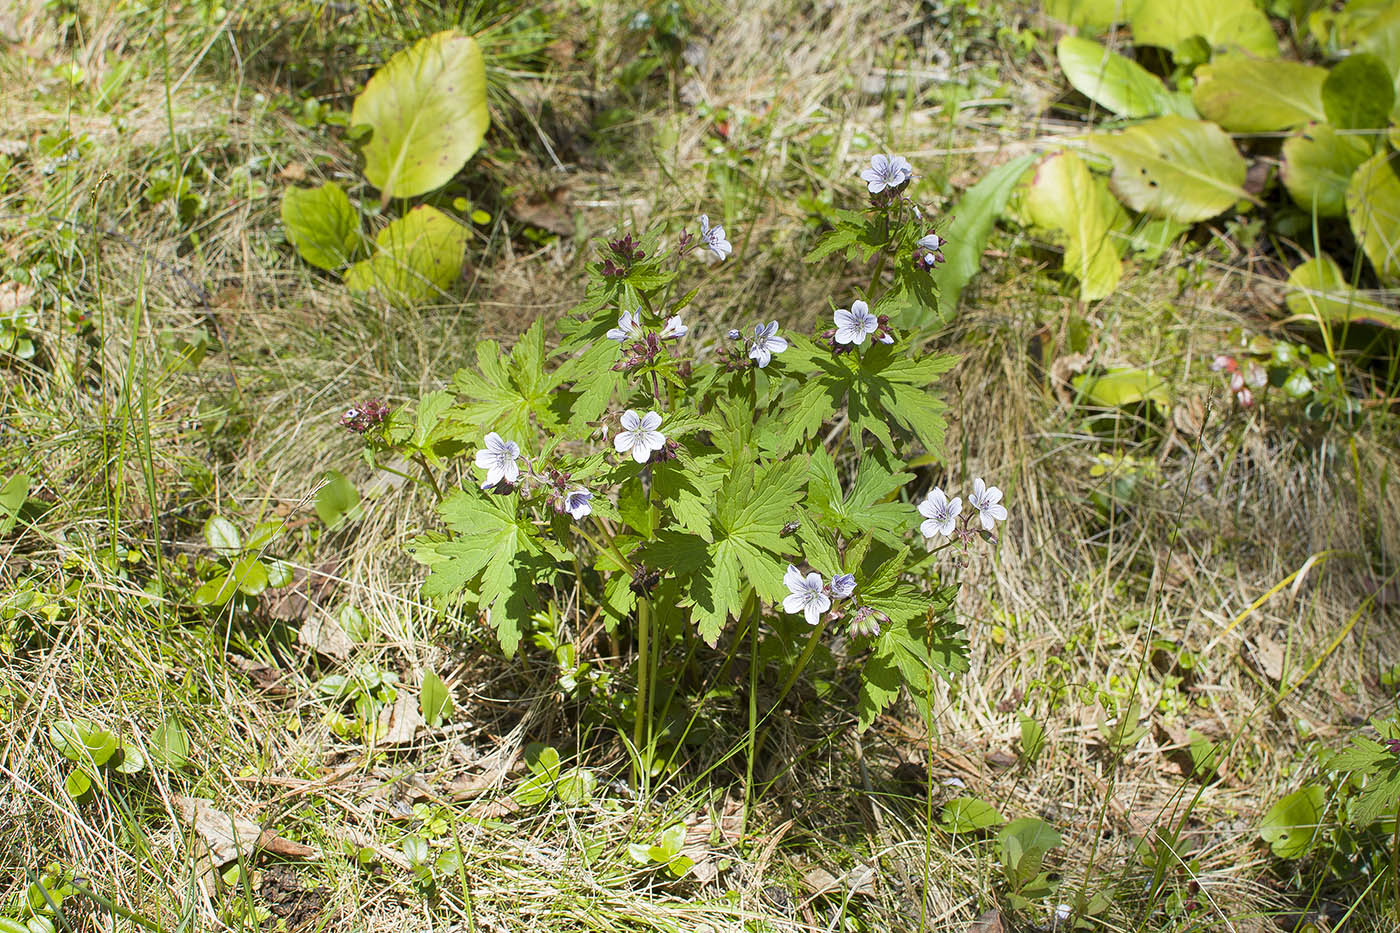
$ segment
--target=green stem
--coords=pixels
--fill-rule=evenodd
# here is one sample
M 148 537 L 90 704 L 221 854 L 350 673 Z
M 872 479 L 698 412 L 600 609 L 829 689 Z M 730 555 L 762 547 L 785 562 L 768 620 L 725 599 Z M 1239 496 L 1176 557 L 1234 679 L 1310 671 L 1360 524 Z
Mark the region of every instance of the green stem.
M 770 718 L 793 688 L 814 654 L 828 625 L 828 619 L 823 619 L 813 629 L 806 644 L 793 669 L 779 691 L 765 720 Z M 765 727 L 758 739 L 758 750 L 761 751 L 772 725 Z
M 757 735 L 758 726 L 757 695 L 759 666 L 758 647 L 759 614 L 762 606 L 755 601 L 753 620 L 750 624 L 749 715 L 744 805 L 742 811 L 739 835 L 741 840 L 745 838 L 747 822 L 752 803 L 755 762 L 759 746 Z
M 634 785 L 640 779 L 644 799 L 647 794 L 650 770 L 644 757 L 644 742 L 650 743 L 650 723 L 648 718 L 649 654 L 650 600 L 642 597 L 637 603 L 638 633 L 637 688 L 633 737 L 635 767 L 641 774 L 634 774 Z
M 575 526 L 574 530 L 599 552 L 606 554 L 610 557 L 624 570 L 630 574 L 635 572 L 633 565 L 621 553 L 610 538 L 605 542 L 601 542 L 589 534 L 581 526 Z M 607 538 L 606 529 L 598 523 L 599 528 Z
M 443 500 L 444 496 L 442 491 L 437 482 L 425 457 L 420 451 L 414 455 L 414 460 L 418 463 L 422 470 L 423 474 L 436 496 L 439 503 Z

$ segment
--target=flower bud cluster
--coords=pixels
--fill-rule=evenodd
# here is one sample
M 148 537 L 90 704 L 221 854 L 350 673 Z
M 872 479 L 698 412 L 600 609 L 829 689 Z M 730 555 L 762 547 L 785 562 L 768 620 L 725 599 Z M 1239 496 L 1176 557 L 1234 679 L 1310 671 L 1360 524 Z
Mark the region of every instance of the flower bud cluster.
M 390 412 L 388 405 L 380 398 L 371 398 L 362 403 L 348 408 L 342 416 L 339 422 L 341 426 L 357 434 L 364 434 L 386 421 Z
M 1268 384 L 1268 375 L 1265 368 L 1252 360 L 1242 369 L 1235 357 L 1225 354 L 1216 355 L 1211 366 L 1211 371 L 1227 373 L 1229 381 L 1229 387 L 1239 405 L 1247 410 L 1255 404 L 1254 392 Z

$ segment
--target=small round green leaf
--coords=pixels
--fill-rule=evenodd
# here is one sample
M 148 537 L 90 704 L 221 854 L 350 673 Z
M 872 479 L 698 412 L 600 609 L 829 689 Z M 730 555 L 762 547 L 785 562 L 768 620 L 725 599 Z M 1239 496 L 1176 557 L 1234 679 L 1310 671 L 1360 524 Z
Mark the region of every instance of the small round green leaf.
M 358 519 L 363 513 L 360 495 L 349 479 L 337 470 L 327 470 L 324 476 L 325 483 L 316 494 L 314 505 L 317 515 L 328 529 L 335 529 L 342 521 Z
M 321 269 L 334 270 L 350 264 L 359 248 L 361 240 L 360 217 L 344 192 L 338 185 L 329 182 L 317 188 L 289 188 L 283 197 L 281 217 L 289 239 L 304 261 Z
M 226 573 L 220 573 L 200 586 L 195 593 L 193 598 L 196 605 L 206 606 L 210 605 L 221 606 L 227 603 L 237 591 L 238 587 L 236 580 Z
M 1282 859 L 1297 859 L 1304 855 L 1310 847 L 1325 810 L 1325 789 L 1318 785 L 1308 785 L 1278 801 L 1263 817 L 1258 834 L 1270 844 L 1274 854 Z
M 69 797 L 76 801 L 82 802 L 91 795 L 93 788 L 92 779 L 80 768 L 76 768 L 67 775 L 64 784 L 64 788 Z
M 1328 122 L 1339 129 L 1379 129 L 1389 126 L 1391 111 L 1396 101 L 1394 84 L 1384 62 L 1376 56 L 1368 53 L 1354 53 L 1333 67 L 1328 74 L 1321 90 L 1322 101 Z
M 1400 282 L 1400 179 L 1396 171 L 1396 154 L 1383 150 L 1361 165 L 1353 175 L 1345 195 L 1348 217 L 1352 231 L 1381 279 L 1388 284 Z
M 385 204 L 392 197 L 408 198 L 428 193 L 447 183 L 477 150 L 489 125 L 484 60 L 475 40 L 451 30 L 437 33 L 392 56 L 369 81 L 352 106 L 351 124 L 371 126 L 373 134 L 363 147 L 366 177 L 380 190 Z
M 122 774 L 131 775 L 137 774 L 145 768 L 146 760 L 138 747 L 129 741 L 122 741 L 119 746 L 118 758 L 120 759 L 115 766 L 116 771 Z
M 983 800 L 968 796 L 953 798 L 944 804 L 938 823 L 949 832 L 961 834 L 975 832 L 1005 823 L 1006 819 L 995 807 Z
M 1301 208 L 1320 217 L 1340 217 L 1346 213 L 1345 193 L 1354 171 L 1370 156 L 1370 148 L 1361 137 L 1340 133 L 1326 122 L 1310 125 L 1301 135 L 1289 138 L 1282 147 L 1283 164 L 1281 173 L 1283 182 L 1294 202 Z
M 224 517 L 215 515 L 206 520 L 203 529 L 204 538 L 210 547 L 222 557 L 230 558 L 236 556 L 242 549 L 241 537 L 237 528 L 231 521 Z
M 1166 381 L 1161 377 L 1146 370 L 1128 368 L 1111 370 L 1108 374 L 1100 376 L 1083 375 L 1074 377 L 1071 384 L 1092 403 L 1104 407 L 1125 407 L 1149 400 L 1166 409 L 1170 408 L 1171 400 Z
M 1236 54 L 1221 57 L 1196 69 L 1192 100 L 1202 116 L 1230 132 L 1251 133 L 1277 131 L 1324 119 L 1323 86 L 1328 77 L 1326 69 L 1296 62 L 1257 59 L 1249 56 Z
M 265 590 L 268 584 L 269 576 L 266 566 L 254 556 L 250 555 L 235 563 L 230 572 L 229 576 L 233 580 L 239 591 L 249 596 L 257 596 Z

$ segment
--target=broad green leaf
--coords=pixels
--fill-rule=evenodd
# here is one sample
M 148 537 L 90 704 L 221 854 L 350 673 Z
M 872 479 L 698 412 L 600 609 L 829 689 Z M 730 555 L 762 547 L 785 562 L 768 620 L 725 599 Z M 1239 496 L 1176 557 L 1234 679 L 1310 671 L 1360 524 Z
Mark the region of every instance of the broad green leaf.
M 963 290 L 978 271 L 993 229 L 1017 183 L 1039 156 L 1028 153 L 993 169 L 966 191 L 951 214 L 955 217 L 947 232 L 948 243 L 943 250 L 947 262 L 936 275 L 945 307 L 950 311 L 956 309 Z
M 1328 77 L 1327 69 L 1290 61 L 1257 59 L 1244 54 L 1232 54 L 1219 57 L 1195 70 L 1192 100 L 1202 116 L 1230 132 L 1251 133 L 1278 131 L 1325 119 L 1323 100 L 1323 86 Z
M 1352 322 L 1362 322 L 1400 329 L 1400 309 L 1384 305 L 1353 288 L 1336 262 L 1328 255 L 1324 253 L 1299 265 L 1290 273 L 1288 281 L 1289 290 L 1285 298 L 1289 311 L 1299 319 L 1336 325 Z
M 363 148 L 366 178 L 380 190 L 385 204 L 392 197 L 415 197 L 442 187 L 457 173 L 478 148 L 489 125 L 484 60 L 475 40 L 450 30 L 433 35 L 392 56 L 370 80 L 352 105 L 351 124 L 371 126 L 373 134 Z
M 1275 856 L 1290 860 L 1302 857 L 1310 847 L 1325 810 L 1325 789 L 1319 785 L 1309 785 L 1282 798 L 1263 816 L 1259 829 L 1260 838 L 1269 843 Z
M 189 737 L 179 719 L 168 718 L 153 731 L 147 747 L 148 754 L 152 760 L 168 768 L 177 769 L 186 767 L 189 762 Z
M 1100 376 L 1082 375 L 1074 377 L 1072 382 L 1076 390 L 1095 405 L 1106 407 L 1123 407 L 1149 400 L 1166 410 L 1172 405 L 1166 381 L 1147 370 L 1129 368 L 1110 370 L 1108 374 Z
M 1313 20 L 1325 24 L 1331 19 L 1335 25 L 1337 43 L 1343 48 L 1349 48 L 1353 52 L 1373 55 L 1382 61 L 1394 80 L 1394 93 L 1400 96 L 1400 3 L 1382 0 L 1367 2 L 1352 0 L 1345 9 L 1331 17 L 1321 13 L 1314 15 Z M 1400 106 L 1392 113 L 1392 122 L 1400 117 Z
M 961 834 L 974 832 L 1003 824 L 1007 819 L 993 806 L 984 800 L 968 796 L 962 796 L 951 799 L 944 804 L 938 823 L 949 832 Z
M 203 535 L 208 545 L 219 555 L 226 558 L 231 558 L 239 554 L 242 549 L 242 539 L 237 527 L 229 520 L 221 516 L 214 515 L 207 519 L 203 527 Z
M 1057 43 L 1057 57 L 1069 83 L 1092 101 L 1123 117 L 1138 118 L 1174 113 L 1189 117 L 1196 116 L 1189 101 L 1167 89 L 1163 82 L 1134 61 L 1092 40 L 1066 35 Z
M 1059 235 L 1065 243 L 1064 269 L 1080 280 L 1080 298 L 1084 301 L 1100 300 L 1113 292 L 1122 274 L 1121 262 L 1109 233 L 1116 223 L 1116 214 L 1121 210 L 1101 181 L 1093 176 L 1081 158 L 1073 152 L 1062 151 L 1046 158 L 1037 168 L 1024 201 L 1024 209 L 1033 224 Z
M 1129 21 L 1137 7 L 1141 5 L 1144 0 L 1045 0 L 1043 7 L 1046 16 L 1066 24 L 1095 32 L 1102 32 L 1113 24 Z
M 317 188 L 289 188 L 284 195 L 281 210 L 281 217 L 289 239 L 303 260 L 323 270 L 334 270 L 351 263 L 361 244 L 360 217 L 342 189 L 331 181 Z
M 1396 103 L 1396 89 L 1385 63 L 1377 56 L 1367 53 L 1356 53 L 1344 59 L 1330 70 L 1322 88 L 1322 101 L 1327 122 L 1339 129 L 1382 129 L 1390 123 L 1390 115 Z
M 454 706 L 451 692 L 447 686 L 435 672 L 429 670 L 424 673 L 420 694 L 420 710 L 427 725 L 435 728 L 451 717 Z
M 344 521 L 355 520 L 362 516 L 363 512 L 360 495 L 349 479 L 337 470 L 327 470 L 324 475 L 324 485 L 317 491 L 314 504 L 317 515 L 328 529 L 335 529 Z
M 269 577 L 266 566 L 254 555 L 249 555 L 234 563 L 229 572 L 229 576 L 239 591 L 249 596 L 256 596 L 262 593 L 268 585 Z
M 459 275 L 465 255 L 467 236 L 466 229 L 438 209 L 425 205 L 419 205 L 381 230 L 376 237 L 377 252 L 369 259 L 355 263 L 347 272 L 345 285 L 353 291 L 361 293 L 376 291 L 385 299 L 396 304 L 412 304 L 430 298 L 449 286 Z
M 75 801 L 84 801 L 92 793 L 93 787 L 92 780 L 82 768 L 78 767 L 73 769 L 67 776 L 64 783 L 64 788 L 69 797 Z
M 204 582 L 195 592 L 193 599 L 196 605 L 202 605 L 223 606 L 231 600 L 238 590 L 238 581 L 227 573 L 221 573 Z
M 7 534 L 16 524 L 21 510 L 27 500 L 32 480 L 27 474 L 19 473 L 10 477 L 0 489 L 0 535 Z
M 1049 823 L 1034 817 L 1022 817 L 1007 823 L 998 833 L 996 847 L 1004 871 L 1013 888 L 1019 890 L 1039 874 L 1046 855 L 1051 850 L 1062 844 L 1062 837 Z
M 1362 164 L 1353 175 L 1345 194 L 1347 213 L 1352 231 L 1382 281 L 1388 284 L 1400 283 L 1400 179 L 1397 175 L 1396 154 L 1383 150 Z
M 1269 58 L 1278 56 L 1277 38 L 1267 16 L 1250 0 L 1143 0 L 1130 17 L 1135 42 L 1140 45 L 1152 45 L 1172 50 L 1196 36 L 1203 38 L 1214 49 L 1242 49 L 1258 57 Z
M 55 722 L 49 726 L 49 740 L 63 756 L 71 761 L 101 766 L 116 752 L 119 744 L 116 736 L 85 719 L 74 719 Z
M 1346 189 L 1355 171 L 1371 154 L 1370 148 L 1362 137 L 1340 133 L 1329 124 L 1318 123 L 1309 125 L 1301 135 L 1289 138 L 1282 147 L 1283 164 L 1281 171 L 1282 180 L 1291 197 L 1299 207 L 1320 217 L 1340 217 L 1346 213 Z
M 120 741 L 119 746 L 119 759 L 114 769 L 119 773 L 127 775 L 137 774 L 145 768 L 146 761 L 139 748 L 129 741 Z
M 1114 162 L 1110 186 L 1130 208 L 1186 223 L 1196 222 L 1218 215 L 1248 196 L 1242 188 L 1248 167 L 1230 139 L 1216 124 L 1174 116 L 1164 116 L 1113 134 L 1089 136 L 1085 141 L 1088 149 L 1106 155 Z
M 577 806 L 588 803 L 596 786 L 596 776 L 591 770 L 580 768 L 572 768 L 560 777 L 555 787 L 558 799 L 566 805 Z

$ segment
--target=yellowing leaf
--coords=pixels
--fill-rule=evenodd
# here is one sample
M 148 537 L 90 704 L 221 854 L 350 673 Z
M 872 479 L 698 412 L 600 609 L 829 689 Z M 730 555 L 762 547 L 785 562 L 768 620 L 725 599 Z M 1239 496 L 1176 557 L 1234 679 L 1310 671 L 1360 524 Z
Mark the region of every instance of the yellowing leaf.
M 451 179 L 479 147 L 489 124 L 484 63 L 481 51 L 473 39 L 450 30 L 437 33 L 392 56 L 371 79 L 353 104 L 351 123 L 370 125 L 374 133 L 363 148 L 366 177 L 380 190 L 385 204 L 392 197 L 413 197 L 435 190 Z
M 376 291 L 386 299 L 396 304 L 412 304 L 431 297 L 452 283 L 460 272 L 466 249 L 466 231 L 462 226 L 432 206 L 420 205 L 387 226 L 376 237 L 378 252 L 370 259 L 359 262 L 351 267 L 346 277 L 346 284 L 354 292 Z
M 1371 299 L 1364 293 L 1351 287 L 1337 263 L 1325 252 L 1293 269 L 1288 278 L 1289 291 L 1285 299 L 1289 311 L 1299 318 L 1319 323 L 1340 324 L 1351 322 L 1366 322 L 1392 328 L 1400 328 L 1400 310 Z
M 1215 124 L 1172 115 L 1161 117 L 1110 135 L 1094 135 L 1085 141 L 1089 149 L 1106 155 L 1114 161 L 1110 186 L 1130 208 L 1186 223 L 1197 222 L 1220 214 L 1248 195 L 1242 189 L 1248 167 L 1227 135 Z
M 1365 161 L 1354 173 L 1345 193 L 1346 208 L 1352 231 L 1381 279 L 1388 283 L 1400 282 L 1400 178 L 1396 174 L 1395 155 L 1386 150 Z
M 1106 375 L 1098 376 L 1083 375 L 1075 377 L 1072 382 L 1076 390 L 1082 393 L 1090 402 L 1103 407 L 1126 407 L 1149 399 L 1164 409 L 1169 409 L 1171 401 L 1166 382 L 1163 378 L 1143 369 L 1112 369 Z
M 1112 293 L 1121 276 L 1121 262 L 1110 235 L 1121 209 L 1106 189 L 1102 181 L 1093 176 L 1081 158 L 1072 152 L 1063 151 L 1047 157 L 1036 170 L 1023 203 L 1026 215 L 1034 225 L 1060 234 L 1065 240 L 1064 269 L 1080 279 L 1080 300 L 1091 301 L 1103 298 Z
M 360 244 L 360 217 L 344 192 L 335 183 L 327 183 L 317 188 L 289 188 L 283 197 L 281 216 L 288 238 L 304 261 L 321 269 L 333 270 L 350 263 Z
M 1065 24 L 1100 33 L 1115 23 L 1127 22 L 1144 0 L 1044 0 L 1043 9 L 1047 16 Z
M 1345 191 L 1355 171 L 1370 156 L 1370 148 L 1361 137 L 1340 133 L 1326 122 L 1308 126 L 1301 135 L 1287 139 L 1282 148 L 1282 180 L 1291 197 L 1300 208 L 1321 217 L 1340 217 L 1346 213 Z
M 1056 46 L 1059 63 L 1071 85 L 1088 98 L 1118 115 L 1131 118 L 1138 118 L 1171 113 L 1194 116 L 1191 104 L 1180 95 L 1169 91 L 1160 79 L 1135 62 L 1091 40 L 1067 35 Z
M 1276 131 L 1326 119 L 1322 99 L 1322 87 L 1329 74 L 1326 69 L 1296 62 L 1258 59 L 1241 54 L 1220 57 L 1196 69 L 1192 100 L 1202 116 L 1231 132 L 1251 133 Z
M 1257 56 L 1270 58 L 1278 55 L 1277 39 L 1266 15 L 1250 0 L 1144 0 L 1131 17 L 1135 41 L 1141 45 L 1153 45 L 1171 50 L 1194 36 L 1201 36 L 1215 49 L 1241 48 Z

